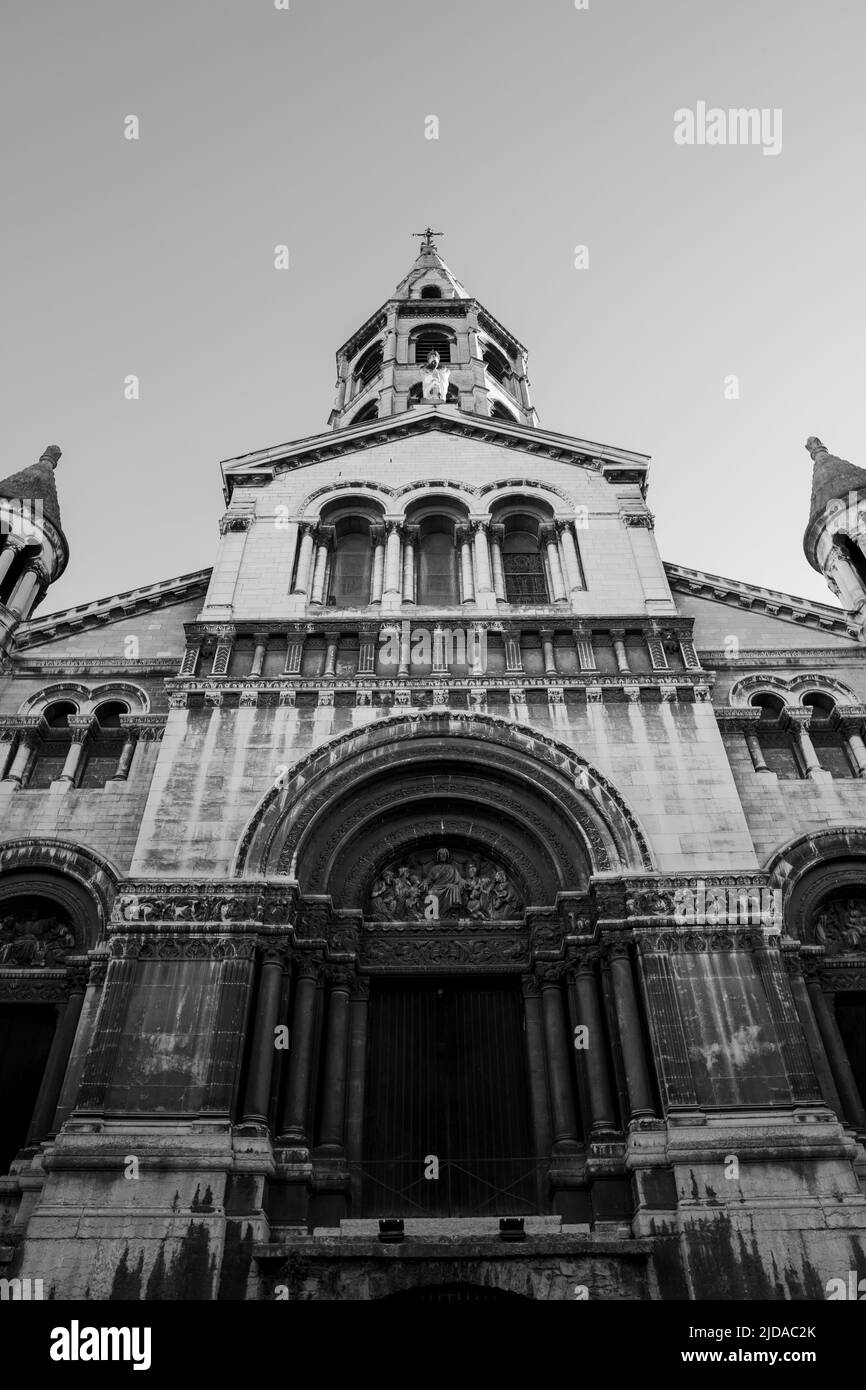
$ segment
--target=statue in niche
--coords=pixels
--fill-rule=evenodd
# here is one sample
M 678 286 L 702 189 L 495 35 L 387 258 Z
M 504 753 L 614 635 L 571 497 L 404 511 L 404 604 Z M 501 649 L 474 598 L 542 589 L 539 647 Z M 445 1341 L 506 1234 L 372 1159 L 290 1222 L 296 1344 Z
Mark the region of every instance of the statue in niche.
M 62 962 L 66 954 L 75 948 L 75 937 L 68 926 L 55 915 L 40 917 L 36 908 L 32 910 L 0 919 L 0 965 L 22 968 L 32 968 L 51 967 Z
M 853 897 L 845 899 L 836 899 L 822 905 L 816 916 L 814 930 L 816 942 L 830 950 L 849 951 L 866 951 L 866 899 Z
M 422 398 L 426 401 L 438 401 L 443 403 L 447 401 L 450 376 L 450 369 L 446 367 L 440 367 L 440 357 L 437 351 L 433 350 L 428 354 L 422 379 Z
M 385 869 L 373 883 L 368 902 L 367 915 L 379 921 L 426 922 L 432 925 L 440 919 L 477 921 L 512 920 L 521 916 L 523 907 L 520 897 L 503 869 L 477 855 L 459 855 L 444 847 L 431 854 L 407 855 L 396 867 Z

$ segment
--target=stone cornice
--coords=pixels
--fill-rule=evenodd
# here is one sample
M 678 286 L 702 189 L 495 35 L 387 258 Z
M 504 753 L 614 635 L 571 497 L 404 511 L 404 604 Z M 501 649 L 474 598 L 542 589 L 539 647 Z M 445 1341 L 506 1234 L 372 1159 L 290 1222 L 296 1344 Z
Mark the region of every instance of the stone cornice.
M 665 562 L 664 566 L 672 591 L 686 594 L 768 614 L 780 620 L 802 626 L 816 628 L 854 639 L 859 635 L 850 615 L 844 610 L 803 598 Z
M 190 598 L 202 596 L 206 593 L 212 570 L 208 568 L 96 600 L 89 604 L 78 606 L 42 616 L 21 626 L 17 633 L 13 653 L 66 636 L 86 631 L 106 623 L 144 614 L 157 608 L 178 603 Z M 113 662 L 127 669 L 134 669 L 136 665 L 150 666 L 152 662 Z
M 463 413 L 456 407 L 432 406 L 283 444 L 272 448 L 225 460 L 221 463 L 226 501 L 230 499 L 233 486 L 262 486 L 285 471 L 359 452 L 376 444 L 435 430 L 505 446 L 529 455 L 591 468 L 613 482 L 637 482 L 644 488 L 650 460 L 649 456 L 565 435 L 555 434 L 536 427 Z
M 817 648 L 787 648 L 741 649 L 737 657 L 729 657 L 723 650 L 699 648 L 698 653 L 704 667 L 729 671 L 733 674 L 748 673 L 758 664 L 762 667 L 783 665 L 800 666 L 805 670 L 832 659 L 833 664 L 863 664 L 863 648 L 827 646 Z
M 579 679 L 528 675 L 437 677 L 429 675 L 399 679 L 390 677 L 356 675 L 328 679 L 291 676 L 240 680 L 235 677 L 213 677 L 166 680 L 171 710 L 205 706 L 232 708 L 239 706 L 295 705 L 299 695 L 311 696 L 319 707 L 334 706 L 336 695 L 354 695 L 357 705 L 385 707 L 427 707 L 467 701 L 470 706 L 483 705 L 490 693 L 498 692 L 519 703 L 531 692 L 546 696 L 550 704 L 563 703 L 567 692 L 584 696 L 588 703 L 632 701 L 663 702 L 708 702 L 713 677 L 705 672 L 677 672 L 620 676 L 585 671 Z

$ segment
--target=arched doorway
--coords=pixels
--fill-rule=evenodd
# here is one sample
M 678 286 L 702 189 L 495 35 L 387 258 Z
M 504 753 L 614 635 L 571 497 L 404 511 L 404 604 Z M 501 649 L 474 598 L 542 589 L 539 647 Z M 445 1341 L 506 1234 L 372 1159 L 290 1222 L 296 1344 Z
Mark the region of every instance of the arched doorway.
M 74 925 L 70 913 L 48 897 L 28 892 L 0 899 L 0 1122 L 0 1174 L 6 1174 L 18 1151 L 39 1141 L 46 1126 L 46 1114 L 55 1096 L 46 1073 L 58 1024 L 66 1008 L 66 980 L 62 977 L 67 956 L 75 947 Z M 48 1095 L 42 1082 L 49 1082 Z
M 783 886 L 785 895 L 784 915 L 787 933 L 804 948 L 791 976 L 795 999 L 823 1098 L 838 1117 L 860 1135 L 866 1135 L 866 830 L 856 826 L 812 833 L 777 852 L 770 864 L 771 881 Z
M 309 756 L 264 803 L 241 844 L 237 863 L 244 875 L 294 878 L 300 890 L 293 940 L 291 1030 L 294 1052 L 276 1085 L 272 1119 L 278 1148 L 287 1154 L 285 1205 L 299 1200 L 291 1163 L 310 1160 L 317 1189 L 310 1201 L 311 1223 L 336 1224 L 349 1210 L 354 1218 L 485 1218 L 553 1213 L 570 1220 L 587 1220 L 586 1135 L 622 1133 L 628 1101 L 614 1086 L 614 1005 L 597 954 L 569 962 L 564 941 L 589 930 L 589 878 L 596 871 L 648 867 L 645 842 L 622 800 L 604 779 L 550 739 L 497 719 L 451 712 L 393 718 L 341 736 Z M 597 1071 L 592 1114 L 584 1115 L 585 1080 L 570 1035 L 588 1009 L 604 1043 L 592 1059 Z

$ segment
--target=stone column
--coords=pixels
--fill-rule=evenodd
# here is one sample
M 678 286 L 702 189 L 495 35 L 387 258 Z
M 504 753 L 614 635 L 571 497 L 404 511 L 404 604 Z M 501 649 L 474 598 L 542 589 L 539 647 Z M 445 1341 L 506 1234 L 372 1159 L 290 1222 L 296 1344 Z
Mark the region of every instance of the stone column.
M 618 671 L 623 674 L 630 674 L 630 669 L 624 640 L 625 636 L 624 629 L 611 629 L 610 632 Z
M 38 598 L 41 589 L 47 587 L 48 577 L 40 561 L 34 559 L 27 562 L 7 601 L 7 608 L 22 619 L 28 617 Z
M 385 562 L 385 527 L 381 525 L 373 525 L 371 529 L 371 541 L 373 545 L 373 558 L 370 603 L 381 603 L 383 593 Z
M 180 676 L 194 676 L 196 673 L 201 652 L 201 641 L 190 641 L 187 646 L 178 674 Z
M 655 1112 L 651 1081 L 648 1069 L 630 957 L 626 944 L 617 942 L 608 947 L 615 1006 L 626 1077 L 631 1119 L 653 1116 Z
M 437 623 L 434 627 L 432 641 L 432 674 L 447 674 L 449 669 L 445 659 L 445 653 L 444 630 L 441 624 Z
M 557 522 L 560 548 L 567 585 L 569 592 L 582 591 L 584 587 L 572 521 Z
M 360 628 L 359 639 L 359 652 L 358 675 L 374 675 L 376 670 L 376 654 L 377 628 L 369 626 L 364 626 Z
M 109 781 L 116 782 L 122 782 L 127 780 L 138 740 L 138 731 L 133 729 L 126 729 L 126 737 L 118 761 L 116 769 Z
M 843 1108 L 804 977 L 800 959 L 789 955 L 786 961 L 794 1001 L 807 1044 L 822 1095 L 827 1105 L 841 1119 L 844 1115 Z
M 461 601 L 465 603 L 474 602 L 475 595 L 474 588 L 471 530 L 469 526 L 462 525 L 457 528 L 456 533 L 460 551 Z
M 70 969 L 69 976 L 69 994 L 65 1003 L 58 1006 L 58 1019 L 44 1071 L 28 1134 L 27 1145 L 37 1144 L 48 1135 L 56 1111 L 86 992 L 88 971 L 85 966 Z
M 284 958 L 283 946 L 266 945 L 263 949 L 258 992 L 242 1124 L 267 1126 L 271 1083 L 275 1054 L 275 1031 L 278 1021 Z
M 811 717 L 811 710 L 798 710 L 789 708 L 785 711 L 783 723 L 791 731 L 800 751 L 806 770 L 807 777 L 812 780 L 823 780 L 823 772 L 808 730 Z
M 541 527 L 541 535 L 542 541 L 546 548 L 552 592 L 551 596 L 554 602 L 564 601 L 566 597 L 565 584 L 560 559 L 556 527 L 552 524 L 546 524 Z
M 25 775 L 32 756 L 37 734 L 34 727 L 20 729 L 17 750 L 4 780 L 9 780 L 15 782 L 20 786 Z M 42 720 L 34 720 L 37 725 Z
M 215 630 L 216 644 L 211 672 L 211 676 L 223 676 L 227 674 L 234 640 L 234 630 L 230 627 L 224 626 Z
M 660 632 L 652 627 L 649 632 L 645 632 L 645 638 L 650 655 L 653 670 L 669 670 L 669 665 L 664 648 L 664 643 Z
M 300 964 L 295 991 L 290 1038 L 288 1080 L 283 1108 L 279 1124 L 279 1143 L 304 1148 L 309 1147 L 306 1129 L 315 1041 L 316 999 L 320 968 L 318 961 L 307 958 Z
M 305 632 L 301 628 L 289 629 L 287 636 L 287 650 L 284 674 L 291 675 L 296 675 L 300 673 L 306 636 Z
M 77 716 L 73 715 L 68 717 L 67 721 L 72 740 L 69 747 L 62 771 L 53 785 L 59 785 L 74 786 L 83 754 L 85 745 L 89 737 L 94 720 L 94 716 Z
M 846 1121 L 858 1130 L 866 1129 L 866 1112 L 838 1025 L 833 1006 L 833 994 L 823 991 L 819 978 L 812 974 L 807 981 L 807 988 L 812 1007 L 822 1038 Z
M 336 673 L 336 665 L 340 634 L 337 632 L 328 632 L 326 636 L 326 653 L 325 664 L 323 674 L 324 678 L 331 679 L 335 677 Z
M 360 1196 L 362 1186 L 358 1169 L 364 1156 L 363 1142 L 364 1090 L 365 1084 L 370 984 L 367 977 L 357 977 L 352 981 L 349 1010 L 349 1052 L 346 1115 L 346 1152 L 348 1161 L 353 1167 L 351 1178 L 352 1189 L 356 1202 Z
M 510 628 L 504 630 L 503 637 L 506 659 L 506 674 L 522 674 L 523 671 L 519 629 Z
M 524 1032 L 525 1036 L 532 1122 L 534 1155 L 539 1158 L 547 1158 L 551 1152 L 552 1136 L 545 1053 L 544 1028 L 540 985 L 534 975 L 526 974 L 521 979 L 524 1001 Z
M 269 632 L 258 632 L 254 634 L 255 645 L 250 674 L 253 678 L 261 676 L 268 647 L 269 637 Z
M 0 781 L 6 777 L 13 759 L 13 750 L 16 733 L 15 729 L 10 726 L 0 731 Z
M 592 643 L 592 634 L 590 629 L 581 626 L 573 629 L 573 635 L 580 671 L 597 671 L 597 666 Z
M 832 728 L 844 739 L 848 754 L 855 767 L 857 778 L 866 777 L 866 745 L 862 736 L 863 721 L 866 716 L 866 706 L 837 706 L 832 715 Z
M 542 977 L 542 1001 L 548 1068 L 548 1076 L 553 1125 L 553 1155 L 572 1153 L 577 1147 L 578 1125 L 571 1084 L 571 1066 L 562 995 L 559 979 L 559 966 L 546 968 Z
M 300 533 L 301 537 L 296 576 L 293 593 L 305 594 L 309 591 L 313 556 L 316 525 L 313 521 L 301 521 L 300 526 Z
M 86 976 L 86 986 L 83 1002 L 63 1079 L 59 1097 L 50 1129 L 56 1133 L 71 1114 L 76 1101 L 86 1058 L 91 1045 L 95 1021 L 100 1002 L 108 964 L 108 948 L 103 946 L 90 955 L 89 964 L 81 973 Z
M 403 558 L 403 586 L 402 595 L 404 603 L 414 603 L 416 598 L 415 551 L 418 534 L 418 528 L 414 526 L 405 526 L 404 531 Z
M 408 620 L 403 620 L 400 625 L 399 636 L 399 660 L 397 676 L 401 679 L 409 678 L 411 671 L 411 626 Z
M 474 545 L 475 573 L 475 589 L 479 600 L 488 599 L 493 596 L 493 584 L 491 570 L 491 559 L 489 546 L 488 521 L 476 520 L 471 523 Z
M 284 534 L 285 550 L 285 556 L 282 561 L 283 574 L 288 575 L 290 583 L 294 569 L 297 552 L 299 535 L 299 522 L 292 520 L 277 528 Z
M 497 600 L 502 601 L 507 601 L 507 595 L 502 548 L 505 534 L 503 525 L 491 525 L 489 529 L 494 593 Z
M 354 972 L 347 970 L 335 970 L 332 974 L 327 1023 L 327 1033 L 325 1050 L 323 1102 L 320 1129 L 320 1149 L 335 1156 L 342 1155 L 344 1148 L 345 1106 L 347 1075 L 347 1044 L 349 1024 L 349 995 Z
M 12 567 L 17 556 L 26 548 L 27 542 L 22 536 L 7 535 L 0 555 L 0 584 L 5 579 Z
M 613 1094 L 607 1054 L 605 1029 L 597 982 L 591 956 L 583 955 L 569 971 L 570 991 L 572 1003 L 572 1021 L 575 1027 L 585 1026 L 587 1046 L 581 1053 L 586 1065 L 586 1077 L 590 1108 L 591 1137 L 618 1130 L 617 1112 Z
M 334 527 L 320 525 L 318 529 L 317 545 L 310 600 L 311 604 L 323 604 L 325 600 L 326 577 L 330 550 L 334 537 Z
M 555 658 L 553 629 L 548 628 L 544 628 L 540 630 L 542 644 L 545 673 L 548 676 L 558 676 L 558 671 Z
M 386 547 L 383 597 L 390 600 L 390 607 L 399 607 L 401 599 L 402 562 L 402 553 L 401 522 L 391 520 L 386 523 L 387 540 Z
M 763 756 L 758 736 L 754 731 L 747 726 L 744 731 L 747 745 L 753 764 L 755 771 L 761 773 L 766 773 L 770 771 Z

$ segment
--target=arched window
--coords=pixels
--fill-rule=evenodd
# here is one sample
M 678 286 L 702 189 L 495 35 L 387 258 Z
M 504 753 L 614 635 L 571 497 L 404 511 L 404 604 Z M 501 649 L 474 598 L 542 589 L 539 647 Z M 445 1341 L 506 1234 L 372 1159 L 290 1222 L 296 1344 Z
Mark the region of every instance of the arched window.
M 381 370 L 383 359 L 383 348 L 380 342 L 370 347 L 360 358 L 354 368 L 354 378 L 358 390 L 362 390 L 374 380 Z
M 116 773 L 120 756 L 125 742 L 125 736 L 120 724 L 120 715 L 130 712 L 127 704 L 117 701 L 108 701 L 96 707 L 96 722 L 85 745 L 84 764 L 77 784 L 81 788 L 103 788 Z
M 49 705 L 42 713 L 48 727 L 47 731 L 40 739 L 34 751 L 26 784 L 29 789 L 45 789 L 61 774 L 71 745 L 71 736 L 67 722 L 68 716 L 78 714 L 77 706 L 70 701 L 59 700 Z
M 760 751 L 767 769 L 777 775 L 780 780 L 798 780 L 806 774 L 789 731 L 782 726 L 781 719 L 785 709 L 785 701 L 779 696 L 765 691 L 751 697 L 750 705 L 761 711 L 759 725 L 755 731 Z
M 483 352 L 483 359 L 488 372 L 499 384 L 504 384 L 511 371 L 507 360 L 499 350 L 491 345 L 487 345 Z
M 519 423 L 516 415 L 499 401 L 497 400 L 492 403 L 490 414 L 491 418 L 495 418 L 509 421 L 515 423 Z
M 361 409 L 354 417 L 350 423 L 354 425 L 373 420 L 378 418 L 378 401 L 373 401 Z
M 511 603 L 548 603 L 549 596 L 543 557 L 540 549 L 537 523 L 529 516 L 518 515 L 508 519 L 502 549 L 507 601 Z
M 813 711 L 809 730 L 812 743 L 821 766 L 835 778 L 851 778 L 857 775 L 857 767 L 852 758 L 849 745 L 843 731 L 833 727 L 832 717 L 837 702 L 826 692 L 809 692 L 802 697 L 802 704 Z
M 866 560 L 859 546 L 845 533 L 840 531 L 834 536 L 834 544 L 843 557 L 851 566 L 866 590 Z
M 425 364 L 430 352 L 437 351 L 441 364 L 451 364 L 451 340 L 446 334 L 438 330 L 428 330 L 424 329 L 415 339 L 415 364 Z
M 419 537 L 417 600 L 419 604 L 451 606 L 460 603 L 458 575 L 458 562 L 454 533 L 454 523 L 446 517 L 431 517 L 421 523 Z
M 420 298 L 425 299 L 438 299 L 442 297 L 441 289 L 438 285 L 430 284 L 423 287 L 420 294 Z
M 369 520 L 363 517 L 350 517 L 339 521 L 335 528 L 335 553 L 331 581 L 329 604 L 341 608 L 366 606 L 370 602 L 372 563 L 372 551 Z

